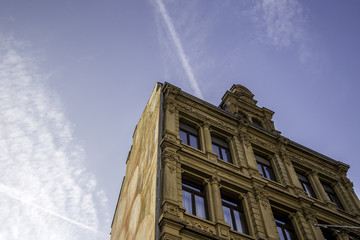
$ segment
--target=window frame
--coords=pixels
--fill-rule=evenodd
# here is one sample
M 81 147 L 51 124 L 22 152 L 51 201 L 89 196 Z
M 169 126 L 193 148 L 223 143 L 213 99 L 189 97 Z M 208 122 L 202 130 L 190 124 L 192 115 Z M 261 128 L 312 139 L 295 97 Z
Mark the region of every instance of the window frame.
M 295 230 L 294 225 L 292 221 L 287 214 L 277 212 L 279 211 L 273 211 L 273 215 L 277 231 L 278 231 L 279 237 L 280 240 L 298 240 L 297 235 Z M 281 230 L 281 234 L 280 232 Z M 282 237 L 283 235 L 283 239 Z
M 182 177 L 181 185 L 182 189 L 181 188 L 182 194 L 182 204 L 185 209 L 186 209 L 185 212 L 189 214 L 193 215 L 206 220 L 209 220 L 209 210 L 207 200 L 207 196 L 205 188 L 203 185 L 196 184 L 192 178 L 192 180 L 187 178 Z M 199 216 L 199 213 L 197 213 L 197 209 L 196 196 L 202 198 L 204 204 L 202 206 L 204 213 L 205 216 Z M 191 200 L 191 211 L 185 207 L 184 196 L 184 191 L 190 194 Z
M 194 124 L 182 119 L 180 119 L 179 122 L 179 136 L 182 141 L 182 143 L 193 148 L 200 150 L 202 149 L 201 147 L 200 134 L 199 127 L 195 124 Z M 196 147 L 191 144 L 191 137 L 194 137 L 196 140 Z M 182 137 L 182 131 L 185 136 L 185 138 Z
M 344 205 L 342 203 L 335 190 L 331 185 L 325 182 L 321 181 L 322 186 L 327 196 L 329 201 L 330 201 L 336 205 L 338 209 L 345 210 Z
M 314 190 L 307 176 L 304 174 L 298 171 L 295 171 L 297 176 L 300 183 L 300 184 L 307 195 L 307 196 L 315 198 L 317 198 Z
M 235 200 L 237 199 L 233 197 L 228 194 L 222 192 L 221 195 L 221 200 L 224 218 L 224 222 L 225 221 L 230 224 L 231 229 L 240 233 L 244 234 L 249 235 L 249 225 L 248 225 L 246 213 L 243 205 L 243 201 L 240 200 L 242 199 Z M 227 222 L 224 210 L 224 206 L 228 208 L 229 208 L 230 212 L 231 223 Z M 233 212 L 237 211 L 239 216 L 240 226 L 237 226 L 238 224 L 236 220 L 235 213 Z
M 270 158 L 261 154 L 257 153 L 259 152 L 254 152 L 255 159 L 258 167 L 259 172 L 261 173 L 264 178 L 277 182 L 277 178 L 274 167 Z M 268 175 L 267 171 L 270 169 L 271 170 L 273 178 L 270 177 L 272 176 L 266 176 Z M 267 169 L 264 168 L 267 167 Z M 260 165 L 261 167 L 258 166 Z
M 230 145 L 230 143 L 225 137 L 213 132 L 211 134 L 211 138 L 212 148 L 213 152 L 217 154 L 218 159 L 220 159 L 224 161 L 232 164 L 234 163 L 233 160 L 232 153 Z M 214 146 L 216 147 L 218 151 L 215 151 Z M 224 157 L 225 159 L 224 155 L 225 153 L 226 158 L 225 160 Z

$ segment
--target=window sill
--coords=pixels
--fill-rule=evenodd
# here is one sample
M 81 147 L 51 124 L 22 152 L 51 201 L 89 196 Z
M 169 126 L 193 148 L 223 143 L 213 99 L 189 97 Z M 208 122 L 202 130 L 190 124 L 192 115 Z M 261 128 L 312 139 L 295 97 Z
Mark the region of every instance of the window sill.
M 255 238 L 249 235 L 235 231 L 235 230 L 230 229 L 230 239 L 247 239 L 251 240 L 255 239 Z

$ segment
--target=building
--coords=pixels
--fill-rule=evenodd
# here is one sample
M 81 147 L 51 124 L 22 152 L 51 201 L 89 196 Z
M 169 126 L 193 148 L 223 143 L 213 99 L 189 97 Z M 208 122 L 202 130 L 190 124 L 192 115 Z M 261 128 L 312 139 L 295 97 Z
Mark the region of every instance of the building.
M 272 119 L 274 112 L 266 108 L 258 106 L 253 93 L 243 86 L 235 85 L 223 95 L 221 104 L 217 107 L 195 97 L 168 83 L 157 83 L 154 89 L 133 135 L 133 144 L 128 156 L 126 173 L 122 186 L 112 225 L 111 240 L 148 240 L 158 239 L 165 240 L 226 239 L 230 240 L 287 239 L 334 239 L 339 240 L 360 239 L 358 227 L 360 226 L 360 206 L 351 181 L 347 177 L 348 165 L 325 156 L 288 139 L 275 129 Z

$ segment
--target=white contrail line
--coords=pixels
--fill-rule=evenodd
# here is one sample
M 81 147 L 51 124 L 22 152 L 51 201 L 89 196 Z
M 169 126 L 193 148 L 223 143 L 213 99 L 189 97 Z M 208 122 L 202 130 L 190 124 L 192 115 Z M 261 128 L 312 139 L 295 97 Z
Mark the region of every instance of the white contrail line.
M 20 196 L 23 196 L 20 192 L 13 188 L 0 183 L 0 193 L 3 193 L 10 197 L 19 201 L 23 203 L 31 206 L 49 214 L 76 225 L 82 228 L 96 233 L 97 234 L 108 236 L 108 234 L 99 231 L 94 228 L 81 223 L 64 216 L 45 208 L 33 203 L 32 202 L 27 200 Z
M 178 54 L 182 64 L 188 77 L 188 79 L 192 88 L 195 92 L 195 95 L 203 99 L 203 96 L 193 73 L 192 69 L 186 56 L 183 49 L 180 38 L 178 36 L 171 19 L 168 14 L 166 9 L 162 1 L 163 0 L 156 0 L 159 10 L 170 33 L 172 39 L 174 43 Z

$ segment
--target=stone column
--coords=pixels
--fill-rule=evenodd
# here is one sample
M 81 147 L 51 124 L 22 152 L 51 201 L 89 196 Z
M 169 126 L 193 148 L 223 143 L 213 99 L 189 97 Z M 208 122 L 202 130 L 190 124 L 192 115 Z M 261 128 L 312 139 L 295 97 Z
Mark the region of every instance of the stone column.
M 252 188 L 256 199 L 258 203 L 258 207 L 259 207 L 262 219 L 262 222 L 265 230 L 266 238 L 266 239 L 271 240 L 276 240 L 278 239 L 278 235 L 277 230 L 270 204 L 268 197 L 268 194 L 264 188 L 260 186 L 256 186 Z
M 305 206 L 303 207 L 302 208 L 302 214 L 305 218 L 307 222 L 310 227 L 312 238 L 312 239 L 316 240 L 319 239 L 323 239 L 323 235 L 320 228 L 315 226 L 315 225 L 317 222 L 316 217 L 316 213 L 309 207 Z
M 204 143 L 205 147 L 205 151 L 206 153 L 211 152 L 211 153 L 213 152 L 212 147 L 212 143 L 210 131 L 210 124 L 207 122 L 206 121 L 203 125 L 204 140 L 205 144 Z
M 162 165 L 163 179 L 162 184 L 163 182 L 162 189 L 163 197 L 162 199 L 163 203 L 166 202 L 170 202 L 177 205 L 177 180 L 176 176 L 177 176 L 176 166 L 178 159 L 178 157 L 176 153 L 168 150 L 165 150 L 162 154 Z
M 313 183 L 314 189 L 313 189 L 316 193 L 317 196 L 321 198 L 320 199 L 326 202 L 329 202 L 329 199 L 318 177 L 318 174 L 316 170 L 312 170 L 310 174 L 309 175 L 309 181 L 311 181 Z
M 230 237 L 230 225 L 224 221 L 224 217 L 223 213 L 221 197 L 220 186 L 220 179 L 218 176 L 217 172 L 215 172 L 209 181 L 211 186 L 212 198 L 214 213 L 214 218 L 217 235 L 221 237 L 223 239 L 229 239 Z

